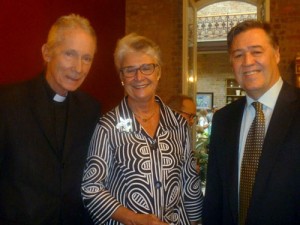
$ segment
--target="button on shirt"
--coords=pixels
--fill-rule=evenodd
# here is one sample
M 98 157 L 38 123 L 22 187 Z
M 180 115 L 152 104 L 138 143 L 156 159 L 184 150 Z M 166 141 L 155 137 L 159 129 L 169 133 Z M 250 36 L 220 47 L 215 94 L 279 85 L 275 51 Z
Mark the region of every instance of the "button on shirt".
M 242 121 L 240 134 L 239 157 L 239 179 L 240 181 L 240 176 L 241 164 L 243 156 L 245 144 L 246 143 L 247 135 L 253 120 L 255 116 L 255 110 L 253 106 L 251 105 L 255 100 L 251 98 L 247 95 L 246 98 L 247 98 L 247 102 L 245 107 Z M 283 84 L 282 78 L 280 77 L 278 81 L 274 84 L 272 88 L 267 91 L 264 95 L 260 97 L 257 101 L 263 104 L 263 110 L 265 118 L 265 133 L 267 132 L 268 126 L 271 119 L 272 115 L 278 96 Z

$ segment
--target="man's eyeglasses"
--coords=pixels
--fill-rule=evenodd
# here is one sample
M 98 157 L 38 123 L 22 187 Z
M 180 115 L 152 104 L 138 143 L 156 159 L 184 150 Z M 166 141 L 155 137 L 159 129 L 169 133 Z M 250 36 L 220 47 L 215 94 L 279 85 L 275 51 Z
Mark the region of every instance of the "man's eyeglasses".
M 185 111 L 178 111 L 179 113 L 183 113 L 187 115 L 190 120 L 193 120 L 191 119 L 196 120 L 198 118 L 196 114 L 184 112 Z
M 127 78 L 131 78 L 135 76 L 136 75 L 138 70 L 143 74 L 146 75 L 150 75 L 154 72 L 155 68 L 159 66 L 160 65 L 156 64 L 152 63 L 153 64 L 142 64 L 141 66 L 137 67 L 131 66 L 125 67 L 120 69 L 120 71 L 123 75 L 123 76 Z

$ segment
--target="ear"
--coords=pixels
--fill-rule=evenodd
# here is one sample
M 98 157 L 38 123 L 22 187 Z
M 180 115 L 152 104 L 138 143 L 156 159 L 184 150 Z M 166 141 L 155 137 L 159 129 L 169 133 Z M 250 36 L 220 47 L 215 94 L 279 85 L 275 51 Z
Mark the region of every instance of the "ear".
M 278 47 L 274 50 L 275 52 L 275 54 L 277 65 L 280 61 L 280 54 L 279 47 Z
M 122 75 L 121 72 L 119 72 L 119 76 L 121 83 L 122 86 L 124 86 L 124 80 Z
M 48 63 L 49 61 L 50 63 L 51 57 L 51 56 L 49 48 L 47 44 L 45 44 L 43 45 L 41 51 L 42 49 L 42 54 L 44 61 Z
M 160 70 L 157 77 L 157 81 L 159 81 L 161 76 L 161 72 Z

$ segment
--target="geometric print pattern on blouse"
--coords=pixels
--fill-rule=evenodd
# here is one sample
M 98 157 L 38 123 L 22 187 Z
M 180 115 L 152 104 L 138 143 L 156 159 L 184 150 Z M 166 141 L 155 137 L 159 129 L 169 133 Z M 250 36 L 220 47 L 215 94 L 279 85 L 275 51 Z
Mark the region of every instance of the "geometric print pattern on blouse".
M 189 224 L 189 220 L 198 220 L 202 213 L 202 207 L 203 197 L 200 185 L 200 178 L 194 169 L 194 160 L 190 145 L 189 133 L 185 126 L 184 119 L 177 115 L 157 97 L 155 97 L 161 107 L 160 112 L 161 119 L 156 134 L 156 138 L 151 140 L 135 118 L 128 106 L 126 98 L 117 107 L 101 118 L 97 125 L 91 142 L 82 185 L 82 192 L 83 200 L 90 213 L 95 225 L 120 225 L 121 223 L 110 218 L 112 214 L 121 204 L 138 213 L 155 214 L 169 224 L 184 225 Z M 123 130 L 116 127 L 120 118 L 131 119 L 131 130 Z
M 247 215 L 250 202 L 252 195 L 252 191 L 259 162 L 260 157 L 264 140 L 265 130 L 265 120 L 264 115 L 262 109 L 262 104 L 258 102 L 253 102 L 252 105 L 256 110 L 256 114 L 248 133 L 245 145 L 243 158 L 242 161 L 240 183 L 240 193 L 239 200 L 240 198 L 239 215 L 240 225 L 244 225 Z

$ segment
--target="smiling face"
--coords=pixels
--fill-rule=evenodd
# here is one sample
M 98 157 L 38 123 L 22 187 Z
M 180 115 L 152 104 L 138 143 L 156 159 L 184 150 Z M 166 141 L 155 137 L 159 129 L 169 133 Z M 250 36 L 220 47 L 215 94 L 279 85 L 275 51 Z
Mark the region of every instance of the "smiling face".
M 68 91 L 74 91 L 82 84 L 86 77 L 91 67 L 96 47 L 96 41 L 92 36 L 82 29 L 78 28 L 73 28 L 64 30 L 61 35 L 63 35 L 62 41 L 52 48 L 51 48 L 46 44 L 42 47 L 42 51 L 44 60 L 47 64 L 46 79 L 52 89 L 57 93 L 61 95 L 66 95 Z
M 125 77 L 121 71 L 120 74 L 120 80 L 124 83 L 124 87 L 130 101 L 138 102 L 142 102 L 153 101 L 155 96 L 156 90 L 160 76 L 160 67 L 156 66 L 153 73 L 149 75 L 145 75 L 139 70 L 137 70 L 135 75 L 129 78 Z M 157 64 L 154 58 L 144 53 L 140 52 L 128 52 L 125 56 L 121 65 L 121 68 L 132 67 L 138 68 L 142 65 L 149 64 Z
M 235 36 L 230 50 L 230 60 L 232 65 L 236 80 L 247 93 L 251 97 L 254 99 L 258 99 L 260 97 L 274 85 L 278 80 L 280 76 L 279 70 L 277 65 L 280 60 L 279 48 L 274 49 L 274 48 L 271 44 L 270 40 L 264 30 L 258 28 L 254 28 L 243 32 Z

